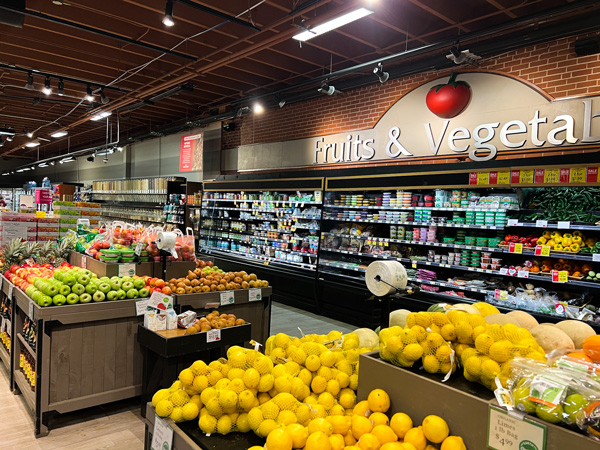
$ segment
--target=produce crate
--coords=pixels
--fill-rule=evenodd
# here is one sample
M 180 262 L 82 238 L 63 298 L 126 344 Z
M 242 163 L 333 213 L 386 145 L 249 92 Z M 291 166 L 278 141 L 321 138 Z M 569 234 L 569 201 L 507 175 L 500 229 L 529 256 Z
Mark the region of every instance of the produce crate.
M 271 305 L 272 287 L 260 288 L 261 301 L 254 301 L 250 302 L 249 296 L 250 290 L 246 289 L 231 291 L 214 292 L 174 295 L 176 307 L 179 313 L 189 310 L 194 310 L 200 315 L 205 315 L 213 309 L 218 309 L 221 313 L 230 314 L 235 314 L 237 317 L 253 324 L 252 328 L 251 339 L 264 345 L 270 334 L 270 327 Z M 227 305 L 221 305 L 221 292 L 232 292 L 234 296 L 234 303 Z
M 135 302 L 130 300 L 46 307 L 40 307 L 22 291 L 14 287 L 14 335 L 20 336 L 25 317 L 32 319 L 38 331 L 37 347 L 33 349 L 22 339 L 13 339 L 13 373 L 16 393 L 22 393 L 27 404 L 33 412 L 36 437 L 47 435 L 49 415 L 54 412 L 61 414 L 141 395 L 141 379 L 142 359 L 137 337 L 138 324 L 142 322 L 142 316 L 136 316 Z M 19 355 L 24 347 L 35 359 L 35 391 L 30 387 L 19 368 Z
M 451 434 L 462 436 L 468 449 L 487 449 L 488 417 L 489 405 L 498 405 L 491 391 L 478 384 L 466 381 L 462 376 L 455 374 L 445 383 L 441 383 L 442 375 L 432 375 L 416 368 L 409 369 L 398 367 L 380 359 L 377 351 L 360 355 L 359 386 L 357 396 L 357 401 L 365 400 L 371 390 L 378 388 L 383 389 L 390 395 L 392 413 L 403 412 L 409 415 L 419 425 L 425 417 L 432 414 L 437 415 L 447 420 Z M 546 450 L 563 450 L 567 449 L 588 450 L 596 450 L 600 447 L 597 441 L 563 427 L 545 422 L 533 416 L 527 416 L 533 421 L 541 424 L 547 428 L 546 439 Z

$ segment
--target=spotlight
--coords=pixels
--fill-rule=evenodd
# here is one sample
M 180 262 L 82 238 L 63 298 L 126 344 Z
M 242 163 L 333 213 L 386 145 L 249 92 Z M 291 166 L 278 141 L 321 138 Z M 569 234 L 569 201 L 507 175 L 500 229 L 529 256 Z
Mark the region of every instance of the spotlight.
M 467 50 L 460 51 L 458 47 L 452 46 L 450 50 L 450 54 L 446 55 L 446 58 L 452 61 L 458 65 L 465 64 L 469 64 L 475 66 L 479 66 L 478 60 L 482 58 L 474 54 Z
M 42 92 L 46 95 L 50 95 L 52 93 L 50 78 L 51 77 L 47 76 L 46 75 L 44 88 L 42 88 Z
M 384 64 L 380 63 L 373 69 L 373 73 L 379 78 L 380 83 L 382 83 L 386 82 L 389 78 L 389 73 L 383 71 L 383 65 Z
M 34 133 L 32 132 L 28 132 L 27 135 L 27 137 L 31 139 L 32 138 L 33 138 Z
M 31 141 L 24 145 L 29 148 L 33 148 L 38 146 L 41 144 L 37 141 Z
M 90 102 L 93 102 L 95 97 L 94 96 L 90 85 L 87 85 L 86 94 L 85 99 Z
M 63 79 L 59 79 L 58 85 L 58 89 L 57 94 L 59 96 L 63 96 L 65 95 L 64 88 L 64 83 Z
M 175 23 L 173 19 L 173 10 L 174 6 L 172 0 L 167 0 L 167 2 L 165 8 L 165 15 L 162 21 L 162 23 L 166 26 L 170 27 L 174 26 Z
M 48 167 L 48 164 L 44 162 L 44 163 L 37 164 L 39 165 L 37 166 L 41 168 Z
M 33 90 L 34 88 L 34 81 L 33 74 L 34 73 L 30 72 L 28 74 L 27 84 L 26 82 L 25 88 L 29 90 Z
M 104 165 L 105 164 L 108 164 L 108 158 L 106 155 L 103 160 Z
M 118 146 L 117 149 L 118 152 L 122 152 L 123 151 L 123 147 L 122 146 Z
M 101 89 L 100 92 L 101 103 L 103 104 L 107 104 L 109 102 L 109 98 L 105 95 L 103 89 Z
M 323 82 L 318 90 L 318 92 L 331 96 L 338 92 L 333 85 L 328 85 L 327 83 Z
M 253 106 L 253 112 L 256 114 L 260 114 L 264 112 L 264 108 L 261 103 L 255 102 Z
M 92 155 L 87 157 L 87 161 L 92 162 L 95 160 L 95 157 Z
M 13 136 L 9 135 L 6 136 L 6 141 L 9 142 L 11 142 L 13 140 Z
M 51 137 L 56 138 L 60 138 L 65 136 L 69 133 L 65 130 L 61 131 L 58 131 L 50 135 Z

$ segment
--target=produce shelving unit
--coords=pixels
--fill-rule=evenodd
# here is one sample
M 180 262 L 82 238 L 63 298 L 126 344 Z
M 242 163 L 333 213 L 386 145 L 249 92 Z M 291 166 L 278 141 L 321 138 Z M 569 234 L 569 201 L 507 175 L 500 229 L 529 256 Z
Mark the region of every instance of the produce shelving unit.
M 0 359 L 8 371 L 9 375 L 9 386 L 12 391 L 13 385 L 13 368 L 12 364 L 13 358 L 15 334 L 14 331 L 14 323 L 15 325 L 14 314 L 15 310 L 14 306 L 14 302 L 11 298 L 11 309 L 9 314 L 10 322 L 5 324 L 6 330 L 10 337 L 10 351 L 5 347 L 3 343 L 0 343 Z M 2 275 L 0 275 L 0 282 L 2 283 L 2 287 L 0 291 L 0 297 L 4 302 L 12 296 L 14 286 Z
M 136 316 L 135 302 L 130 300 L 57 306 L 43 308 L 34 303 L 23 291 L 14 286 L 14 335 L 20 336 L 25 318 L 29 317 L 37 327 L 37 344 L 35 350 L 23 339 L 13 339 L 13 356 L 12 373 L 14 377 L 15 393 L 21 393 L 33 413 L 36 438 L 47 435 L 49 419 L 52 413 L 64 413 L 134 397 L 141 394 L 141 374 L 142 360 L 137 338 L 138 325 L 142 320 L 141 316 Z M 32 389 L 19 369 L 19 356 L 22 350 L 32 353 L 35 364 L 35 390 Z

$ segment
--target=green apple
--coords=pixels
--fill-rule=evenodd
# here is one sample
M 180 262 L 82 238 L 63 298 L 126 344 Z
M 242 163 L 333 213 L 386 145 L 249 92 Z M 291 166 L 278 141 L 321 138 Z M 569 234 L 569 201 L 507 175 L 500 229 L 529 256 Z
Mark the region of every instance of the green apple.
M 80 295 L 79 300 L 82 303 L 88 303 L 92 301 L 92 296 L 88 293 L 84 293 Z
M 79 274 L 77 278 L 77 282 L 82 285 L 85 286 L 90 283 L 90 277 L 86 274 Z
M 102 277 L 98 279 L 100 280 L 98 281 L 103 282 L 110 282 L 110 278 L 105 276 Z
M 92 298 L 94 302 L 100 302 L 105 300 L 105 294 L 101 291 L 97 291 L 93 294 Z
M 47 284 L 40 290 L 46 295 L 52 297 L 58 294 L 58 288 L 55 286 L 51 284 Z
M 106 299 L 110 301 L 113 301 L 118 299 L 118 296 L 117 291 L 113 290 L 112 290 L 106 293 Z
M 139 293 L 138 290 L 134 289 L 130 289 L 126 291 L 127 297 L 127 298 L 132 299 L 138 298 L 139 297 Z
M 76 282 L 74 275 L 70 274 L 65 274 L 63 277 L 62 282 L 67 285 L 70 286 L 74 285 Z
M 40 306 L 45 307 L 52 305 L 52 299 L 50 296 L 46 295 L 42 295 L 39 300 L 38 303 Z
M 58 294 L 52 298 L 53 305 L 60 306 L 66 303 L 66 298 L 64 295 Z
M 126 291 L 129 291 L 130 289 L 134 289 L 135 287 L 132 281 L 126 281 L 122 283 L 121 288 Z
M 74 304 L 78 303 L 80 299 L 79 295 L 75 294 L 76 293 L 72 293 L 68 295 L 67 294 L 66 301 L 69 304 Z
M 81 284 L 77 283 L 71 287 L 71 291 L 76 294 L 79 295 L 80 295 L 85 292 L 85 287 Z
M 145 283 L 144 279 L 140 278 L 138 278 L 133 280 L 134 288 L 139 290 L 145 287 Z
M 117 277 L 113 277 L 112 279 L 111 277 L 110 285 L 113 291 L 114 289 L 115 291 L 120 289 L 122 285 L 122 281 Z
M 117 292 L 118 299 L 125 299 L 127 296 L 127 292 L 122 289 L 118 289 Z
M 143 288 L 139 289 L 139 298 L 144 298 L 149 297 L 150 293 L 148 289 L 146 288 Z
M 131 282 L 133 281 L 132 277 L 128 276 L 125 276 L 121 278 L 121 280 L 123 283 L 127 282 Z
M 28 296 L 32 298 L 32 294 L 36 291 L 37 291 L 36 287 L 32 285 L 31 285 L 27 287 L 25 291 Z
M 63 285 L 59 287 L 59 293 L 65 297 L 70 294 L 72 289 L 68 285 L 64 284 Z
M 85 287 L 85 292 L 91 295 L 94 294 L 97 290 L 97 285 L 94 283 L 90 283 L 86 286 Z
M 108 293 L 111 289 L 111 286 L 109 282 L 101 282 L 98 286 L 98 290 L 104 293 L 104 294 Z
M 38 304 L 40 304 L 40 298 L 44 295 L 41 291 L 37 290 L 31 296 L 32 299 Z
M 64 274 L 60 271 L 55 271 L 53 275 L 53 278 L 59 281 L 62 281 L 63 275 Z

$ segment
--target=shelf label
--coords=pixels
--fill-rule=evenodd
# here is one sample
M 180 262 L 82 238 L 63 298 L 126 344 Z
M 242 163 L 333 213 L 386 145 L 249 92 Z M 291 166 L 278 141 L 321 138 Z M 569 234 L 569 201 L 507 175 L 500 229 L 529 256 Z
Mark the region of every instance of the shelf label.
M 581 167 L 577 168 L 571 168 L 570 173 L 570 183 L 585 183 L 586 181 L 586 168 L 584 167 Z
M 559 170 L 559 182 L 562 183 L 569 183 L 571 170 L 570 168 L 562 168 L 560 169 Z
M 550 255 L 550 251 L 551 247 L 550 246 L 542 245 L 537 245 L 535 248 L 535 255 L 538 256 L 544 256 L 548 257 Z
M 502 275 L 508 275 L 508 269 L 506 268 L 500 268 L 499 273 Z
M 509 253 L 523 254 L 522 253 L 523 243 L 517 243 L 511 242 L 509 246 Z
M 506 411 L 495 406 L 489 405 L 489 420 L 487 446 L 493 450 L 546 450 L 546 443 L 547 427 L 543 425 L 528 419 L 525 414 L 519 414 L 519 418 L 511 415 Z
M 497 184 L 500 185 L 509 185 L 510 183 L 510 171 L 498 171 L 497 176 Z
M 494 299 L 497 300 L 506 301 L 508 298 L 508 291 L 505 290 L 495 289 L 494 294 Z
M 600 253 L 596 253 L 592 254 L 592 261 L 595 262 L 600 262 Z M 0 286 L 1 288 L 1 284 L 0 282 Z
M 558 221 L 557 228 L 560 229 L 570 229 L 570 221 Z
M 586 180 L 587 183 L 594 183 L 598 182 L 598 167 L 587 167 Z
M 534 170 L 532 169 L 526 169 L 520 171 L 519 183 L 522 184 L 532 184 L 534 180 Z
M 545 170 L 544 179 L 544 183 L 549 184 L 555 184 L 559 182 L 559 169 L 547 169 Z
M 127 263 L 123 264 L 119 264 L 118 267 L 118 275 L 119 277 L 130 276 L 134 276 L 136 273 L 136 264 L 134 263 Z
M 534 174 L 534 183 L 538 184 L 542 184 L 544 183 L 545 173 L 545 169 L 535 169 Z
M 529 271 L 525 271 L 521 270 L 517 272 L 517 277 L 522 278 L 529 278 Z
M 510 173 L 510 182 L 513 184 L 518 184 L 520 180 L 520 170 L 511 170 Z
M 147 310 L 148 305 L 150 301 L 150 299 L 147 299 L 143 300 L 139 300 L 135 302 L 136 314 L 136 316 L 144 315 Z
M 411 264 L 412 268 L 416 269 L 417 267 L 417 261 L 413 261 L 415 260 L 411 261 Z
M 561 271 L 553 270 L 552 273 L 552 282 L 563 283 L 564 283 L 568 282 L 568 271 Z
M 477 177 L 478 173 L 476 172 L 471 172 L 469 175 L 469 185 L 477 185 Z
M 518 226 L 519 222 L 518 219 L 507 219 L 507 226 Z
M 476 184 L 479 185 L 488 185 L 489 183 L 489 176 L 488 172 L 480 172 L 478 173 L 477 174 L 477 180 Z
M 259 288 L 250 288 L 249 291 L 249 302 L 261 301 L 262 299 L 262 290 Z
M 8 294 L 8 299 L 11 300 L 13 299 L 14 284 L 13 286 L 12 283 L 9 287 Z
M 541 228 L 547 228 L 548 222 L 545 220 L 536 220 L 536 227 Z
M 212 329 L 207 331 L 207 343 L 216 342 L 221 341 L 221 329 Z
M 230 305 L 235 303 L 234 296 L 234 292 L 232 291 L 223 291 L 221 292 L 220 293 L 220 305 L 223 306 Z
M 151 450 L 171 450 L 173 442 L 173 431 L 171 427 L 167 425 L 166 421 L 162 419 L 162 418 L 155 414 L 155 418 L 154 427 L 151 445 Z

